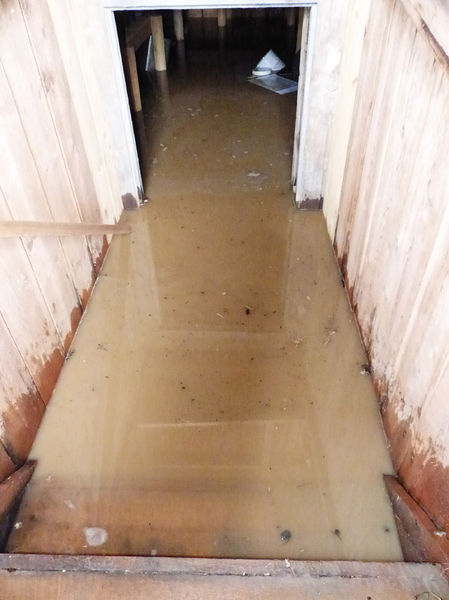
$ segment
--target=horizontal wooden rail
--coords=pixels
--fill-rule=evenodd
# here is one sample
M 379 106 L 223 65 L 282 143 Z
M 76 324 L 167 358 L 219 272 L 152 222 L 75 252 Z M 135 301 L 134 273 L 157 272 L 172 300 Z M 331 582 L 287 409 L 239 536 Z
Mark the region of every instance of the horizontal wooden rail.
M 93 235 L 122 234 L 129 234 L 131 230 L 130 225 L 114 224 L 98 224 L 81 222 L 77 223 L 45 222 L 31 221 L 9 221 L 7 222 L 0 222 L 0 237 L 19 237 L 42 236 L 55 236 L 59 237 L 64 236 Z

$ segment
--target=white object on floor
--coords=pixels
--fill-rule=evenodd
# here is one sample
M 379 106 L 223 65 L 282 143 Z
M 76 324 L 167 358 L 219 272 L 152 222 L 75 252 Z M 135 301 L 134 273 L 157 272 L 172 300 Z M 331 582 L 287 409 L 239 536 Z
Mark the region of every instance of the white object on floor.
M 293 92 L 297 90 L 298 86 L 297 82 L 275 74 L 271 74 L 266 76 L 260 77 L 252 77 L 248 78 L 249 82 L 267 89 L 281 95 Z
M 272 72 L 277 72 L 283 69 L 285 65 L 281 59 L 270 49 L 261 60 L 260 60 L 255 69 L 257 71 L 268 69 Z
M 257 68 L 253 69 L 252 74 L 253 76 L 258 77 L 269 75 L 271 74 L 271 69 L 265 68 L 261 68 L 255 67 Z

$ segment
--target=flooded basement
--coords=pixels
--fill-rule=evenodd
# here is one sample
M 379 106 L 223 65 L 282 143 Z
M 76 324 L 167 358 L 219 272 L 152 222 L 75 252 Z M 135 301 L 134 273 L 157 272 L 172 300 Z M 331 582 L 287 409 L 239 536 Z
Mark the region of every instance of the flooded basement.
M 367 362 L 344 291 L 322 213 L 300 213 L 293 208 L 290 173 L 296 95 L 279 96 L 245 82 L 247 66 L 231 61 L 224 67 L 221 54 L 198 50 L 187 55 L 188 70 L 145 92 L 148 146 L 142 149 L 145 185 L 151 201 L 139 211 L 124 213 L 123 220 L 132 224 L 133 234 L 115 238 L 30 455 L 39 463 L 27 490 L 8 545 L 9 552 L 130 554 L 176 556 L 329 559 L 397 561 L 402 559 L 394 519 L 381 475 L 392 471 L 372 382 L 362 365 Z

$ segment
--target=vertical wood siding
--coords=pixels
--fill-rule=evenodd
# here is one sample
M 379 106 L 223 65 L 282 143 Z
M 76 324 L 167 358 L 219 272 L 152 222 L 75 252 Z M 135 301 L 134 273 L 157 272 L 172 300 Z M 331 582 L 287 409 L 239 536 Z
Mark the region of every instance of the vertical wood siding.
M 341 196 L 335 245 L 371 361 L 395 465 L 405 485 L 438 525 L 447 531 L 449 527 L 449 201 L 447 160 L 449 145 L 449 64 L 444 49 L 448 36 L 440 43 L 431 30 L 449 19 L 449 9 L 440 2 L 433 4 L 432 23 L 425 23 L 420 2 L 416 0 L 376 0 L 372 5 L 364 45 Z
M 75 222 L 115 222 L 120 216 L 120 196 L 113 170 L 106 168 L 105 151 L 94 127 L 86 138 L 86 124 L 96 120 L 89 103 L 75 105 L 53 20 L 46 0 L 4 0 L 0 5 L 0 219 Z M 4 478 L 26 459 L 28 453 L 104 256 L 109 241 L 100 237 L 0 239 L 0 479 Z M 77 49 L 71 37 L 72 60 L 77 60 Z M 83 97 L 84 88 L 79 81 L 77 98 Z

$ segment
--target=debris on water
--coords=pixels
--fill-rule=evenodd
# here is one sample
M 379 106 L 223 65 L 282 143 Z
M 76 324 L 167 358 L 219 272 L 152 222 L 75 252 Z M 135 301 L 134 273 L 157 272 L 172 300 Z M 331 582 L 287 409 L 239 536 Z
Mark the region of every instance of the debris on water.
M 337 527 L 336 530 L 335 528 L 333 532 L 340 540 L 342 539 L 341 532 Z
M 446 536 L 446 532 L 441 530 L 439 531 L 434 531 L 434 535 L 438 536 L 439 537 L 444 537 Z
M 65 361 L 67 361 L 72 357 L 75 352 L 75 349 L 70 349 L 67 353 L 65 357 Z
M 65 501 L 64 499 L 64 504 L 71 510 L 75 510 L 75 506 L 71 500 L 70 499 L 66 499 Z
M 252 312 L 251 311 L 247 306 L 245 309 L 245 314 L 248 315 Z
M 334 328 L 329 330 L 325 340 L 323 344 L 325 346 L 327 346 L 330 342 L 333 336 L 337 333 L 337 329 Z
M 364 375 L 369 374 L 372 372 L 371 367 L 368 363 L 364 363 L 361 365 L 361 369 L 360 374 Z
M 22 527 L 23 523 L 22 521 L 19 521 L 14 524 L 14 529 L 18 530 L 19 529 Z
M 107 541 L 108 535 L 106 530 L 100 527 L 86 527 L 82 529 L 88 546 L 98 546 L 103 545 Z
M 287 543 L 291 540 L 292 535 L 290 531 L 291 530 L 285 529 L 280 533 L 280 537 L 282 541 L 282 542 Z
M 255 171 L 251 171 L 247 173 L 247 176 L 250 177 L 258 177 L 262 174 L 259 172 Z
M 224 315 L 222 315 L 222 314 L 217 312 L 216 315 L 221 318 L 224 319 Z

